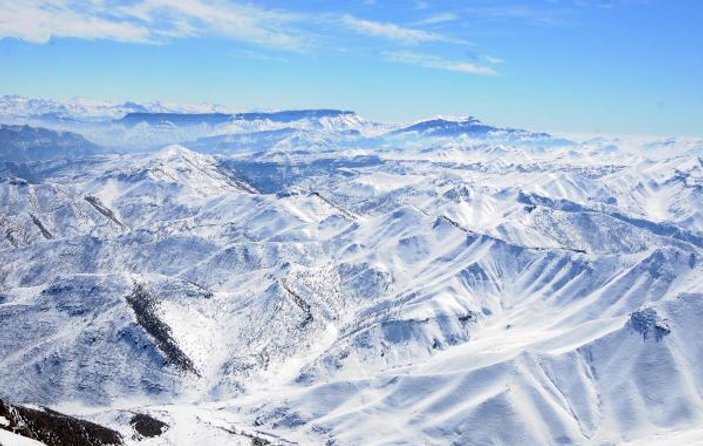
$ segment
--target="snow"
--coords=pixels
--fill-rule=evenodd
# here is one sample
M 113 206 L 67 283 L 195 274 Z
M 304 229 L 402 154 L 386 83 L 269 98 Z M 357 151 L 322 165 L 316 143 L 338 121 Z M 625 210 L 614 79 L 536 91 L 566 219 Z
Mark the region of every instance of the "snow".
M 678 431 L 667 431 L 652 435 L 646 438 L 625 443 L 624 444 L 628 446 L 676 446 L 683 445 L 698 446 L 703 445 L 703 430 L 699 427 L 694 427 L 688 430 Z
M 44 444 L 40 442 L 26 437 L 25 437 L 0 429 L 0 444 L 10 446 L 40 446 Z
M 50 405 L 112 427 L 136 444 L 128 418 L 138 411 L 170 424 L 165 434 L 138 443 L 155 445 L 251 443 L 251 434 L 278 444 L 623 444 L 694 443 L 703 437 L 698 427 L 703 416 L 703 344 L 697 332 L 703 313 L 703 166 L 692 141 L 610 138 L 571 141 L 566 147 L 494 134 L 482 138 L 382 136 L 390 128 L 347 114 L 293 122 L 293 133 L 272 141 L 256 132 L 282 125 L 271 120 L 236 122 L 218 129 L 125 129 L 145 149 L 156 139 L 175 139 L 157 150 L 35 163 L 23 169 L 0 167 L 0 315 L 6 335 L 0 337 L 0 397 L 19 403 Z M 247 135 L 236 153 L 205 150 L 195 152 L 186 141 L 201 130 L 204 136 Z M 126 299 L 139 284 L 148 296 L 152 327 L 145 327 Z M 196 371 L 180 366 L 164 341 L 164 332 Z M 100 126 L 104 138 L 116 137 Z
M 405 187 L 411 187 L 417 185 L 423 181 L 423 177 L 416 175 L 394 175 L 381 172 L 363 176 L 355 182 L 368 188 L 373 192 L 378 193 L 385 193 Z

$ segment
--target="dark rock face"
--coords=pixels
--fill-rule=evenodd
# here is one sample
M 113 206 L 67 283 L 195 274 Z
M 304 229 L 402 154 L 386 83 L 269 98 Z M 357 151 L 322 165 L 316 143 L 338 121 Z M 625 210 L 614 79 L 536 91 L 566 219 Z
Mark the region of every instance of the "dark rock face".
M 142 436 L 147 438 L 151 437 L 155 437 L 160 435 L 167 430 L 169 426 L 165 423 L 150 416 L 145 414 L 136 414 L 131 418 L 130 423 L 134 430 Z
M 671 331 L 667 320 L 660 317 L 654 309 L 650 308 L 645 308 L 645 309 L 634 312 L 630 315 L 630 319 L 629 324 L 634 330 L 642 335 L 645 341 L 653 337 L 658 342 L 670 333 Z
M 113 211 L 107 207 L 96 197 L 88 195 L 83 198 L 89 203 L 101 214 L 122 228 L 126 227 L 117 217 Z
M 157 346 L 166 358 L 168 362 L 183 371 L 192 373 L 198 376 L 201 376 L 192 361 L 180 348 L 171 335 L 171 328 L 160 319 L 156 312 L 156 303 L 153 296 L 146 291 L 142 285 L 136 285 L 132 293 L 126 297 L 126 301 L 134 313 L 138 324 L 154 339 Z
M 90 446 L 123 445 L 122 437 L 118 432 L 97 424 L 56 412 L 46 408 L 39 410 L 10 404 L 0 400 L 0 415 L 9 421 L 9 425 L 0 425 L 0 428 L 31 439 L 37 440 L 49 446 Z

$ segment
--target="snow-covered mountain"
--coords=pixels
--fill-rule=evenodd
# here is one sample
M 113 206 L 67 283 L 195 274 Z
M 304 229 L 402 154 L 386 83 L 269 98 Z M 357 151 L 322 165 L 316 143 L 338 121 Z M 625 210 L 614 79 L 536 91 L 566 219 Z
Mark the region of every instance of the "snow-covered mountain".
M 0 161 L 22 162 L 57 159 L 68 159 L 88 156 L 100 153 L 104 150 L 97 145 L 87 140 L 78 134 L 70 132 L 63 132 L 27 126 L 9 125 L 0 124 Z
M 429 123 L 407 138 L 386 125 L 383 133 L 350 133 L 356 114 L 306 114 L 299 119 L 237 118 L 225 124 L 231 131 L 150 152 L 3 163 L 0 172 L 0 431 L 37 430 L 39 440 L 58 424 L 129 444 L 536 444 L 692 444 L 703 439 L 703 344 L 698 327 L 703 314 L 703 162 L 692 143 L 661 143 L 604 138 L 550 145 L 450 134 L 427 135 Z M 20 406 L 46 405 L 72 417 Z M 157 132 L 158 125 L 139 123 L 134 127 Z
M 474 117 L 461 118 L 457 119 L 438 117 L 438 118 L 422 121 L 396 130 L 392 133 L 400 134 L 405 133 L 418 133 L 424 136 L 445 136 L 454 137 L 462 135 L 484 136 L 493 133 L 501 132 L 510 133 L 518 133 L 526 135 L 533 135 L 537 137 L 550 137 L 545 133 L 532 133 L 517 129 L 503 129 L 484 124 Z
M 165 145 L 188 142 L 198 144 L 200 139 L 219 138 L 246 135 L 252 141 L 273 132 L 292 130 L 296 132 L 296 140 L 300 146 L 305 146 L 308 142 L 325 138 L 367 138 L 385 133 L 393 127 L 367 120 L 350 111 L 322 109 L 255 112 L 237 112 L 212 104 L 192 105 L 168 104 L 157 103 L 143 104 L 131 102 L 119 103 L 88 100 L 53 100 L 29 98 L 18 96 L 1 96 L 0 101 L 0 123 L 38 127 L 79 133 L 91 141 L 114 150 L 155 150 Z
M 56 99 L 32 98 L 16 95 L 5 95 L 0 97 L 0 116 L 15 118 L 25 118 L 44 119 L 48 121 L 100 121 L 118 119 L 129 113 L 212 113 L 226 110 L 219 106 L 208 104 L 198 104 L 190 105 L 166 103 L 152 103 L 142 104 L 134 102 L 116 102 L 85 99 Z

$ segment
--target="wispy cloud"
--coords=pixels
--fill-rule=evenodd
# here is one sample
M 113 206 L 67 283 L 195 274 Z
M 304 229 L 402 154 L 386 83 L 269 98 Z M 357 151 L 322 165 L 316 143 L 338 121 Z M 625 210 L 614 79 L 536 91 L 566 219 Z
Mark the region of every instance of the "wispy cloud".
M 442 12 L 444 13 L 439 13 L 431 15 L 422 20 L 417 23 L 423 25 L 433 25 L 451 22 L 458 20 L 460 17 L 458 14 L 450 12 Z
M 462 13 L 465 17 L 492 22 L 517 22 L 522 24 L 556 26 L 567 25 L 579 16 L 586 8 L 607 9 L 612 9 L 618 6 L 630 4 L 646 5 L 650 0 L 548 0 L 542 1 L 505 3 L 495 2 L 477 2 L 462 9 Z
M 357 33 L 371 36 L 380 37 L 391 40 L 411 44 L 415 44 L 427 42 L 441 42 L 464 43 L 459 40 L 434 32 L 418 29 L 404 27 L 396 24 L 366 20 L 350 15 L 344 15 L 340 17 L 340 23 L 347 28 Z
M 307 45 L 302 37 L 291 29 L 298 17 L 292 13 L 260 8 L 249 4 L 245 5 L 223 0 L 144 0 L 131 7 L 120 8 L 119 12 L 129 17 L 133 17 L 157 28 L 166 24 L 176 31 L 183 30 L 188 34 L 211 33 L 259 45 L 289 49 L 302 49 Z
M 489 55 L 485 55 L 484 58 L 484 60 L 491 64 L 501 64 L 506 62 L 503 59 L 495 57 Z
M 411 27 L 390 22 L 369 20 L 351 14 L 333 13 L 295 12 L 266 8 L 250 3 L 243 3 L 231 0 L 132 0 L 128 2 L 109 0 L 17 0 L 4 5 L 0 17 L 0 38 L 11 37 L 35 43 L 45 43 L 55 36 L 94 40 L 100 39 L 143 44 L 165 44 L 175 40 L 216 36 L 265 49 L 262 55 L 240 45 L 238 57 L 257 58 L 263 60 L 280 60 L 280 51 L 305 52 L 344 40 L 349 41 L 352 34 L 379 41 L 380 50 L 391 60 L 430 68 L 483 75 L 496 75 L 494 69 L 468 62 L 447 60 L 419 52 L 396 51 L 407 46 L 432 45 L 435 51 L 453 45 L 468 45 L 466 41 L 441 33 L 425 29 L 426 25 L 436 24 L 459 19 L 454 13 L 443 13 L 432 15 Z M 487 64 L 497 63 L 486 57 Z M 274 49 L 272 56 L 264 54 Z
M 514 4 L 492 5 L 479 5 L 466 7 L 464 11 L 466 16 L 471 18 L 499 22 L 509 22 L 518 21 L 523 24 L 544 25 L 552 25 L 561 23 L 563 20 L 568 8 L 555 5 L 549 6 L 536 2 L 533 4 Z
M 498 75 L 497 71 L 490 67 L 483 66 L 469 62 L 453 60 L 448 60 L 434 55 L 409 51 L 399 51 L 397 52 L 388 52 L 384 54 L 387 60 L 394 62 L 404 63 L 429 68 L 475 75 L 488 76 L 494 76 Z
M 120 6 L 100 0 L 22 0 L 4 5 L 0 18 L 0 37 L 13 37 L 36 43 L 45 43 L 53 37 L 70 37 L 93 40 L 100 39 L 139 43 L 163 43 L 174 39 L 199 36 L 207 34 L 218 35 L 245 42 L 265 46 L 297 50 L 303 49 L 307 44 L 299 33 L 290 28 L 296 17 L 289 13 L 259 8 L 251 5 L 243 5 L 221 0 L 144 0 Z
M 149 30 L 144 27 L 134 23 L 94 14 L 84 8 L 66 1 L 54 0 L 39 1 L 35 0 L 28 0 L 4 3 L 0 17 L 0 37 L 12 37 L 35 43 L 45 43 L 52 37 L 76 37 L 86 39 L 105 39 L 123 42 L 138 42 L 142 43 L 150 41 L 152 36 Z
M 233 49 L 228 53 L 233 57 L 239 59 L 246 59 L 258 61 L 277 62 L 289 62 L 288 58 L 266 52 L 250 50 L 248 49 Z
M 215 35 L 238 41 L 279 49 L 302 50 L 314 45 L 314 36 L 321 37 L 313 31 L 303 32 L 316 26 L 338 26 L 358 34 L 406 44 L 416 44 L 430 42 L 463 43 L 459 40 L 434 32 L 406 27 L 394 23 L 365 20 L 350 14 L 307 14 L 276 10 L 225 0 L 138 0 L 124 4 L 114 4 L 105 0 L 20 0 L 4 5 L 0 17 L 0 37 L 13 37 L 36 43 L 45 43 L 53 37 L 70 37 L 93 40 L 99 39 L 138 43 L 164 43 L 177 39 Z M 447 20 L 447 16 L 437 16 L 432 20 Z

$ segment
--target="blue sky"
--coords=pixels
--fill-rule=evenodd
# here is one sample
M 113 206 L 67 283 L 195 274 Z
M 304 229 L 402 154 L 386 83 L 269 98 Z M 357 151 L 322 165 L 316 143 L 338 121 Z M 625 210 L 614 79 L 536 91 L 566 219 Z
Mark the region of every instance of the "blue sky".
M 307 0 L 266 0 L 246 2 L 227 0 L 9 0 L 0 10 L 0 93 L 47 97 L 86 97 L 94 99 L 185 102 L 213 102 L 241 109 L 330 107 L 352 109 L 367 117 L 389 121 L 409 121 L 438 114 L 476 116 L 489 123 L 519 126 L 536 130 L 659 135 L 703 136 L 703 0 L 441 0 L 431 1 L 357 0 L 339 1 Z

